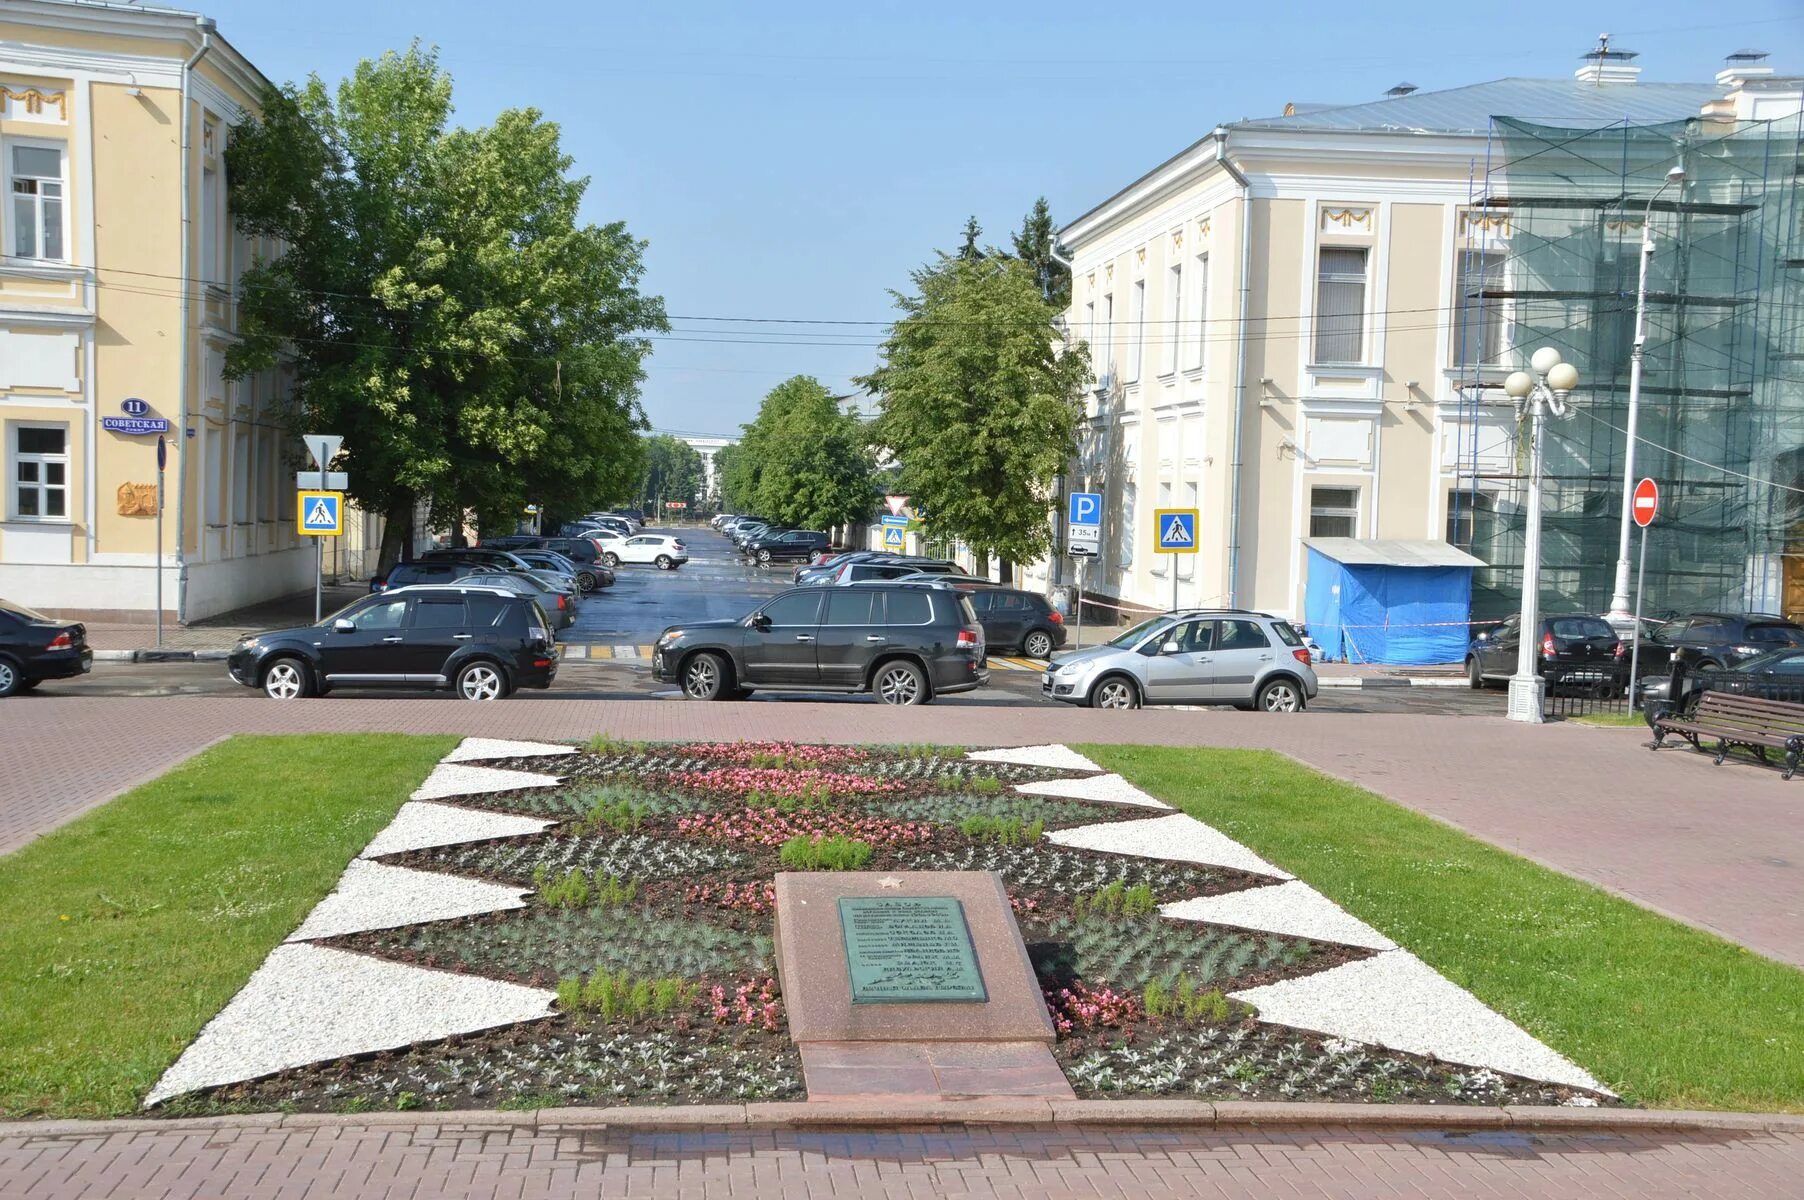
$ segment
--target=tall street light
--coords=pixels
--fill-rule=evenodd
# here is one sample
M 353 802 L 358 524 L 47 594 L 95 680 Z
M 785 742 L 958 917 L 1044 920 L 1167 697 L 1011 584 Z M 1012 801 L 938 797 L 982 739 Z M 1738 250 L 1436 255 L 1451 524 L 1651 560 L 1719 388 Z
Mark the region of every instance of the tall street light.
M 1686 174 L 1682 166 L 1675 165 L 1667 173 L 1664 181 L 1647 203 L 1642 228 L 1633 348 L 1631 360 L 1618 558 L 1616 566 L 1608 620 L 1620 630 L 1632 626 L 1634 619 L 1631 609 L 1629 552 L 1631 535 L 1633 490 L 1637 482 L 1635 463 L 1640 396 L 1646 334 L 1646 303 L 1649 268 L 1655 252 L 1651 220 L 1652 207 L 1667 188 L 1684 182 Z
M 1544 413 L 1565 420 L 1574 415 L 1566 400 L 1579 381 L 1579 373 L 1554 347 L 1541 347 L 1531 358 L 1532 373 L 1517 370 L 1508 376 L 1503 387 L 1520 409 L 1526 403 L 1530 416 L 1530 454 L 1517 671 L 1509 683 L 1507 716 L 1513 720 L 1534 723 L 1542 722 L 1545 683 L 1535 663 L 1540 647 L 1538 604 L 1541 529 Z

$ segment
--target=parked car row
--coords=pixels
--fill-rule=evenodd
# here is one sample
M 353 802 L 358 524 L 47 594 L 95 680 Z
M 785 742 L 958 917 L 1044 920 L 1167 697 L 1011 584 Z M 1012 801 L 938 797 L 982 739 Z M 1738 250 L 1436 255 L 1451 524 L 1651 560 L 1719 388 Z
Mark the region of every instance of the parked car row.
M 1675 660 L 1692 670 L 1711 671 L 1733 668 L 1784 649 L 1804 647 L 1804 627 L 1777 615 L 1698 612 L 1653 624 L 1641 638 L 1638 651 L 1600 615 L 1579 613 L 1545 615 L 1539 621 L 1534 659 L 1537 671 L 1551 686 L 1578 680 L 1621 692 L 1628 687 L 1632 659 L 1641 680 L 1669 674 Z M 1476 634 L 1468 647 L 1466 662 L 1468 681 L 1473 688 L 1501 685 L 1516 673 L 1521 643 L 1519 617 L 1512 616 L 1493 629 Z M 1657 685 L 1644 682 L 1638 690 L 1650 696 Z

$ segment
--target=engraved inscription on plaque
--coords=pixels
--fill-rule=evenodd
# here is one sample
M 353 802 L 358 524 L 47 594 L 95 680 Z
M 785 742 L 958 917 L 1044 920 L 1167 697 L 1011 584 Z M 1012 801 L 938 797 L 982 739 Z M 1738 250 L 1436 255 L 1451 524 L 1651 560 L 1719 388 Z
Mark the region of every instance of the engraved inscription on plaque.
M 839 897 L 838 908 L 851 985 L 854 1004 L 929 1002 L 984 1002 L 988 1000 L 962 904 L 953 897 Z

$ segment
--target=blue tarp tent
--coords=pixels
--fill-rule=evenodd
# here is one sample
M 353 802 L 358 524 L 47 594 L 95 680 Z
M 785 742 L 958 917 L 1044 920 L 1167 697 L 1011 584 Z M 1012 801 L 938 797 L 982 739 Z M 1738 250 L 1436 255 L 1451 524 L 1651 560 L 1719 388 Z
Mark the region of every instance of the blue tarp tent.
M 1420 665 L 1461 661 L 1468 643 L 1472 569 L 1486 564 L 1445 542 L 1346 538 L 1305 538 L 1308 554 L 1304 620 L 1311 636 L 1330 660 L 1400 665 Z

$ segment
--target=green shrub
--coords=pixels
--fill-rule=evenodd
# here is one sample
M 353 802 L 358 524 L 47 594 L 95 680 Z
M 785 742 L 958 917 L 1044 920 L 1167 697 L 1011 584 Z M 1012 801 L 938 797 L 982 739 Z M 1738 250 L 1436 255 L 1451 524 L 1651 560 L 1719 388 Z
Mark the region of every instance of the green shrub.
M 1025 823 L 1020 817 L 1003 817 L 975 814 L 962 819 L 959 826 L 960 832 L 973 840 L 995 842 L 1003 845 L 1012 846 L 1035 843 L 1039 841 L 1044 831 L 1044 822 L 1038 819 Z
M 589 812 L 577 828 L 578 834 L 599 832 L 604 826 L 619 834 L 629 834 L 638 832 L 649 810 L 629 794 L 620 794 L 625 789 L 605 789 L 599 793 Z
M 1080 894 L 1074 898 L 1074 911 L 1078 917 L 1092 916 L 1129 917 L 1142 915 L 1155 911 L 1156 901 L 1151 887 L 1144 883 L 1127 886 L 1119 879 L 1088 894 Z
M 873 852 L 869 844 L 839 835 L 825 836 L 798 835 L 784 842 L 780 850 L 780 860 L 783 866 L 792 870 L 812 871 L 819 870 L 859 870 L 869 863 Z
M 596 1016 L 605 1021 L 631 1021 L 660 1016 L 694 1007 L 699 993 L 699 985 L 679 977 L 634 978 L 627 972 L 596 971 L 586 979 L 580 976 L 569 976 L 559 980 L 556 988 L 560 1010 L 581 1017 Z
M 637 880 L 623 880 L 616 875 L 593 876 L 576 867 L 553 879 L 544 864 L 534 867 L 532 878 L 541 903 L 551 908 L 581 908 L 589 905 L 616 906 L 631 902 L 638 894 Z
M 1224 1023 L 1235 1014 L 1235 1007 L 1218 988 L 1201 989 L 1187 976 L 1180 975 L 1174 985 L 1160 980 L 1149 981 L 1144 990 L 1144 1006 L 1148 1015 L 1157 1018 L 1173 1018 L 1191 1022 Z
M 977 795 L 991 796 L 1000 794 L 1003 789 L 1002 781 L 993 776 L 972 776 L 966 782 L 966 790 Z
M 651 743 L 617 738 L 607 733 L 603 733 L 593 736 L 585 746 L 591 753 L 603 757 L 622 755 L 636 755 L 645 753 L 651 748 Z

